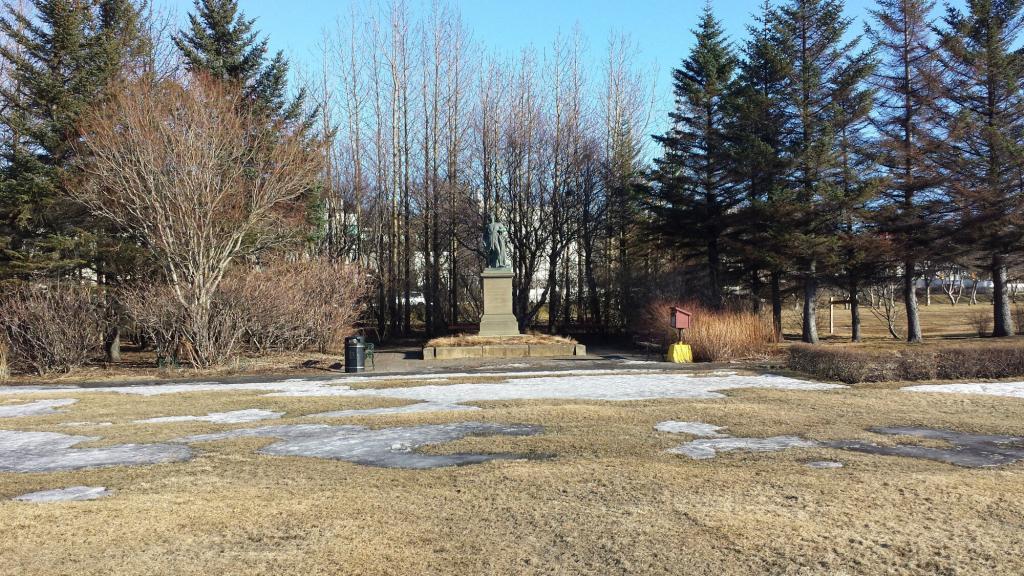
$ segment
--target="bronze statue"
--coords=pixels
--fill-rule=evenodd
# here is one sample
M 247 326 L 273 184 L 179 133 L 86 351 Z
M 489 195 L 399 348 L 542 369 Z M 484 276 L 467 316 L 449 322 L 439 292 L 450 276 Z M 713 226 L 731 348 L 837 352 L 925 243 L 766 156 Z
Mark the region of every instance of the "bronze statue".
M 511 252 L 507 228 L 502 223 L 498 222 L 495 216 L 491 213 L 489 220 L 484 236 L 487 260 L 487 267 L 497 269 L 507 269 L 511 268 Z

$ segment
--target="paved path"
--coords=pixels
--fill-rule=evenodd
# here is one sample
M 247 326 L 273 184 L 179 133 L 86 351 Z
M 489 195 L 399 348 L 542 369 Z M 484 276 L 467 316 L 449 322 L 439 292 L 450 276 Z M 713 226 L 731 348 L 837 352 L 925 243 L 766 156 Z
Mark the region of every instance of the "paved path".
M 504 373 L 548 371 L 603 370 L 665 370 L 689 372 L 702 372 L 721 369 L 732 370 L 742 369 L 765 370 L 771 367 L 765 363 L 744 363 L 740 364 L 710 363 L 678 365 L 646 358 L 641 354 L 606 348 L 594 348 L 586 357 L 434 360 L 429 362 L 422 360 L 418 349 L 390 348 L 377 351 L 375 368 L 361 375 L 371 377 L 434 374 L 441 375 L 454 372 L 500 372 Z M 96 382 L 63 381 L 58 383 L 41 380 L 24 384 L 28 386 L 47 386 L 51 384 L 86 387 L 115 387 L 154 384 L 225 383 L 255 383 L 274 382 L 298 378 L 325 380 L 358 376 L 338 371 L 311 369 L 298 369 L 282 373 L 231 376 L 200 374 L 193 377 L 166 379 L 107 380 Z

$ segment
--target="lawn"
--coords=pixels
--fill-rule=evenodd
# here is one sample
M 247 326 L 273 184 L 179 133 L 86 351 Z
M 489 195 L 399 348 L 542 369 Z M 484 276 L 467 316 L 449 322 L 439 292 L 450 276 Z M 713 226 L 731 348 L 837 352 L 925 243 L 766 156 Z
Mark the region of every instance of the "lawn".
M 926 305 L 923 296 L 919 300 L 919 311 L 922 328 L 925 338 L 948 338 L 977 337 L 979 320 L 991 331 L 992 305 L 986 296 L 979 295 L 979 304 L 969 305 L 967 296 L 955 306 L 949 304 L 949 299 L 940 293 L 932 296 L 932 305 Z M 818 316 L 819 335 L 824 339 L 841 341 L 849 339 L 851 332 L 850 312 L 843 304 L 834 305 L 834 335 L 829 335 L 829 308 L 827 302 L 819 305 Z M 861 304 L 862 332 L 864 339 L 893 341 L 880 310 L 873 312 L 870 305 Z M 798 301 L 790 299 L 783 310 L 783 325 L 785 333 L 790 336 L 799 337 L 802 317 Z M 905 337 L 906 321 L 905 312 L 901 304 L 896 305 L 896 327 L 898 334 Z M 1019 310 L 1024 304 L 1011 303 L 1011 311 Z M 1015 318 L 1022 313 L 1015 312 Z
M 431 395 L 472 385 L 499 386 L 505 378 L 495 376 L 438 382 L 380 381 L 343 395 L 270 396 L 262 390 L 199 391 L 150 396 L 78 390 L 0 395 L 0 406 L 49 399 L 78 399 L 55 414 L 0 419 L 0 430 L 57 432 L 102 437 L 80 447 L 163 442 L 184 436 L 260 426 L 318 423 L 386 428 L 473 422 L 540 426 L 544 431 L 532 436 L 478 436 L 420 449 L 429 454 L 508 453 L 519 457 L 473 465 L 422 470 L 383 468 L 321 458 L 257 454 L 274 438 L 242 438 L 192 444 L 195 457 L 186 462 L 44 473 L 0 473 L 0 573 L 5 574 L 602 574 L 967 574 L 1024 572 L 1019 540 L 1024 526 L 1024 463 L 976 470 L 933 461 L 814 447 L 768 453 L 730 452 L 702 461 L 666 452 L 694 436 L 655 431 L 657 423 L 672 420 L 715 424 L 736 437 L 796 436 L 809 440 L 869 440 L 886 446 L 898 442 L 941 447 L 943 442 L 882 436 L 866 431 L 873 426 L 928 426 L 967 432 L 1024 436 L 1024 400 L 1005 397 L 910 393 L 891 385 L 826 390 L 730 389 L 710 397 L 648 399 L 619 402 L 570 398 L 474 401 L 481 410 L 369 415 L 345 418 L 305 417 L 322 412 L 404 406 L 415 400 L 386 397 L 387 392 L 426 385 Z M 286 413 L 278 420 L 243 424 L 200 422 L 134 423 L 152 417 L 205 414 L 256 408 Z M 81 485 L 109 488 L 113 495 L 91 502 L 21 503 L 9 499 L 29 492 Z M 821 460 L 842 462 L 841 469 L 811 469 L 805 464 Z M 724 376 L 697 374 L 695 384 Z M 623 382 L 641 373 L 622 373 Z

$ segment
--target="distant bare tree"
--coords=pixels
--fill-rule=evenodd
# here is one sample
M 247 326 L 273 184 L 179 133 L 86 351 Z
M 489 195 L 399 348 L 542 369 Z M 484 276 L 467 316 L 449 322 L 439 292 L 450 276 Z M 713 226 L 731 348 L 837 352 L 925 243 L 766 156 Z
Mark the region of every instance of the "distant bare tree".
M 964 282 L 966 271 L 961 267 L 955 264 L 950 264 L 938 273 L 938 277 L 941 282 L 943 291 L 945 292 L 952 306 L 956 306 L 959 302 L 963 294 Z
M 605 254 L 606 280 L 610 288 L 605 290 L 605 321 L 614 314 L 621 325 L 628 325 L 634 304 L 631 297 L 636 272 L 633 260 L 638 256 L 637 252 L 640 211 L 633 192 L 644 170 L 644 150 L 648 140 L 647 129 L 651 118 L 653 87 L 636 65 L 638 47 L 634 41 L 624 35 L 613 35 L 609 38 L 600 111 L 603 122 L 603 167 L 604 219 L 608 236 L 603 250 L 590 249 Z M 593 255 L 588 255 L 588 279 L 592 292 L 591 298 L 595 298 L 597 279 L 592 277 Z M 590 238 L 591 227 L 583 230 L 584 251 L 596 240 Z M 595 321 L 600 325 L 601 317 L 594 312 Z
M 896 299 L 896 296 L 899 292 L 897 285 L 891 282 L 886 282 L 872 287 L 872 300 L 878 303 L 876 306 L 871 307 L 871 312 L 875 317 L 884 322 L 890 335 L 897 340 L 903 339 L 898 330 L 899 315 L 900 313 Z

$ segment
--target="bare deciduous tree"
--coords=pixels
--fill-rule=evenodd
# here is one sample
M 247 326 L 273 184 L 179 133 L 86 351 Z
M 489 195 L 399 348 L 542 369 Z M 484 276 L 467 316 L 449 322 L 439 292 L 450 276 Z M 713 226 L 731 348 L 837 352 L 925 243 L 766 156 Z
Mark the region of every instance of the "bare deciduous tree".
M 871 307 L 871 311 L 874 316 L 885 324 L 889 333 L 894 339 L 898 340 L 902 338 L 898 331 L 899 313 L 899 308 L 896 300 L 896 296 L 899 292 L 899 288 L 891 282 L 886 282 L 872 288 L 872 300 L 876 301 L 877 305 Z
M 185 335 L 195 350 L 197 364 L 208 365 L 213 357 L 210 321 L 212 299 L 229 266 L 241 256 L 280 239 L 281 227 L 292 215 L 300 196 L 317 182 L 323 157 L 301 136 L 280 125 L 268 130 L 268 119 L 253 114 L 239 90 L 207 78 L 193 77 L 182 83 L 171 81 L 128 83 L 84 121 L 78 151 L 78 181 L 68 187 L 80 202 L 132 235 L 156 257 L 185 316 Z

